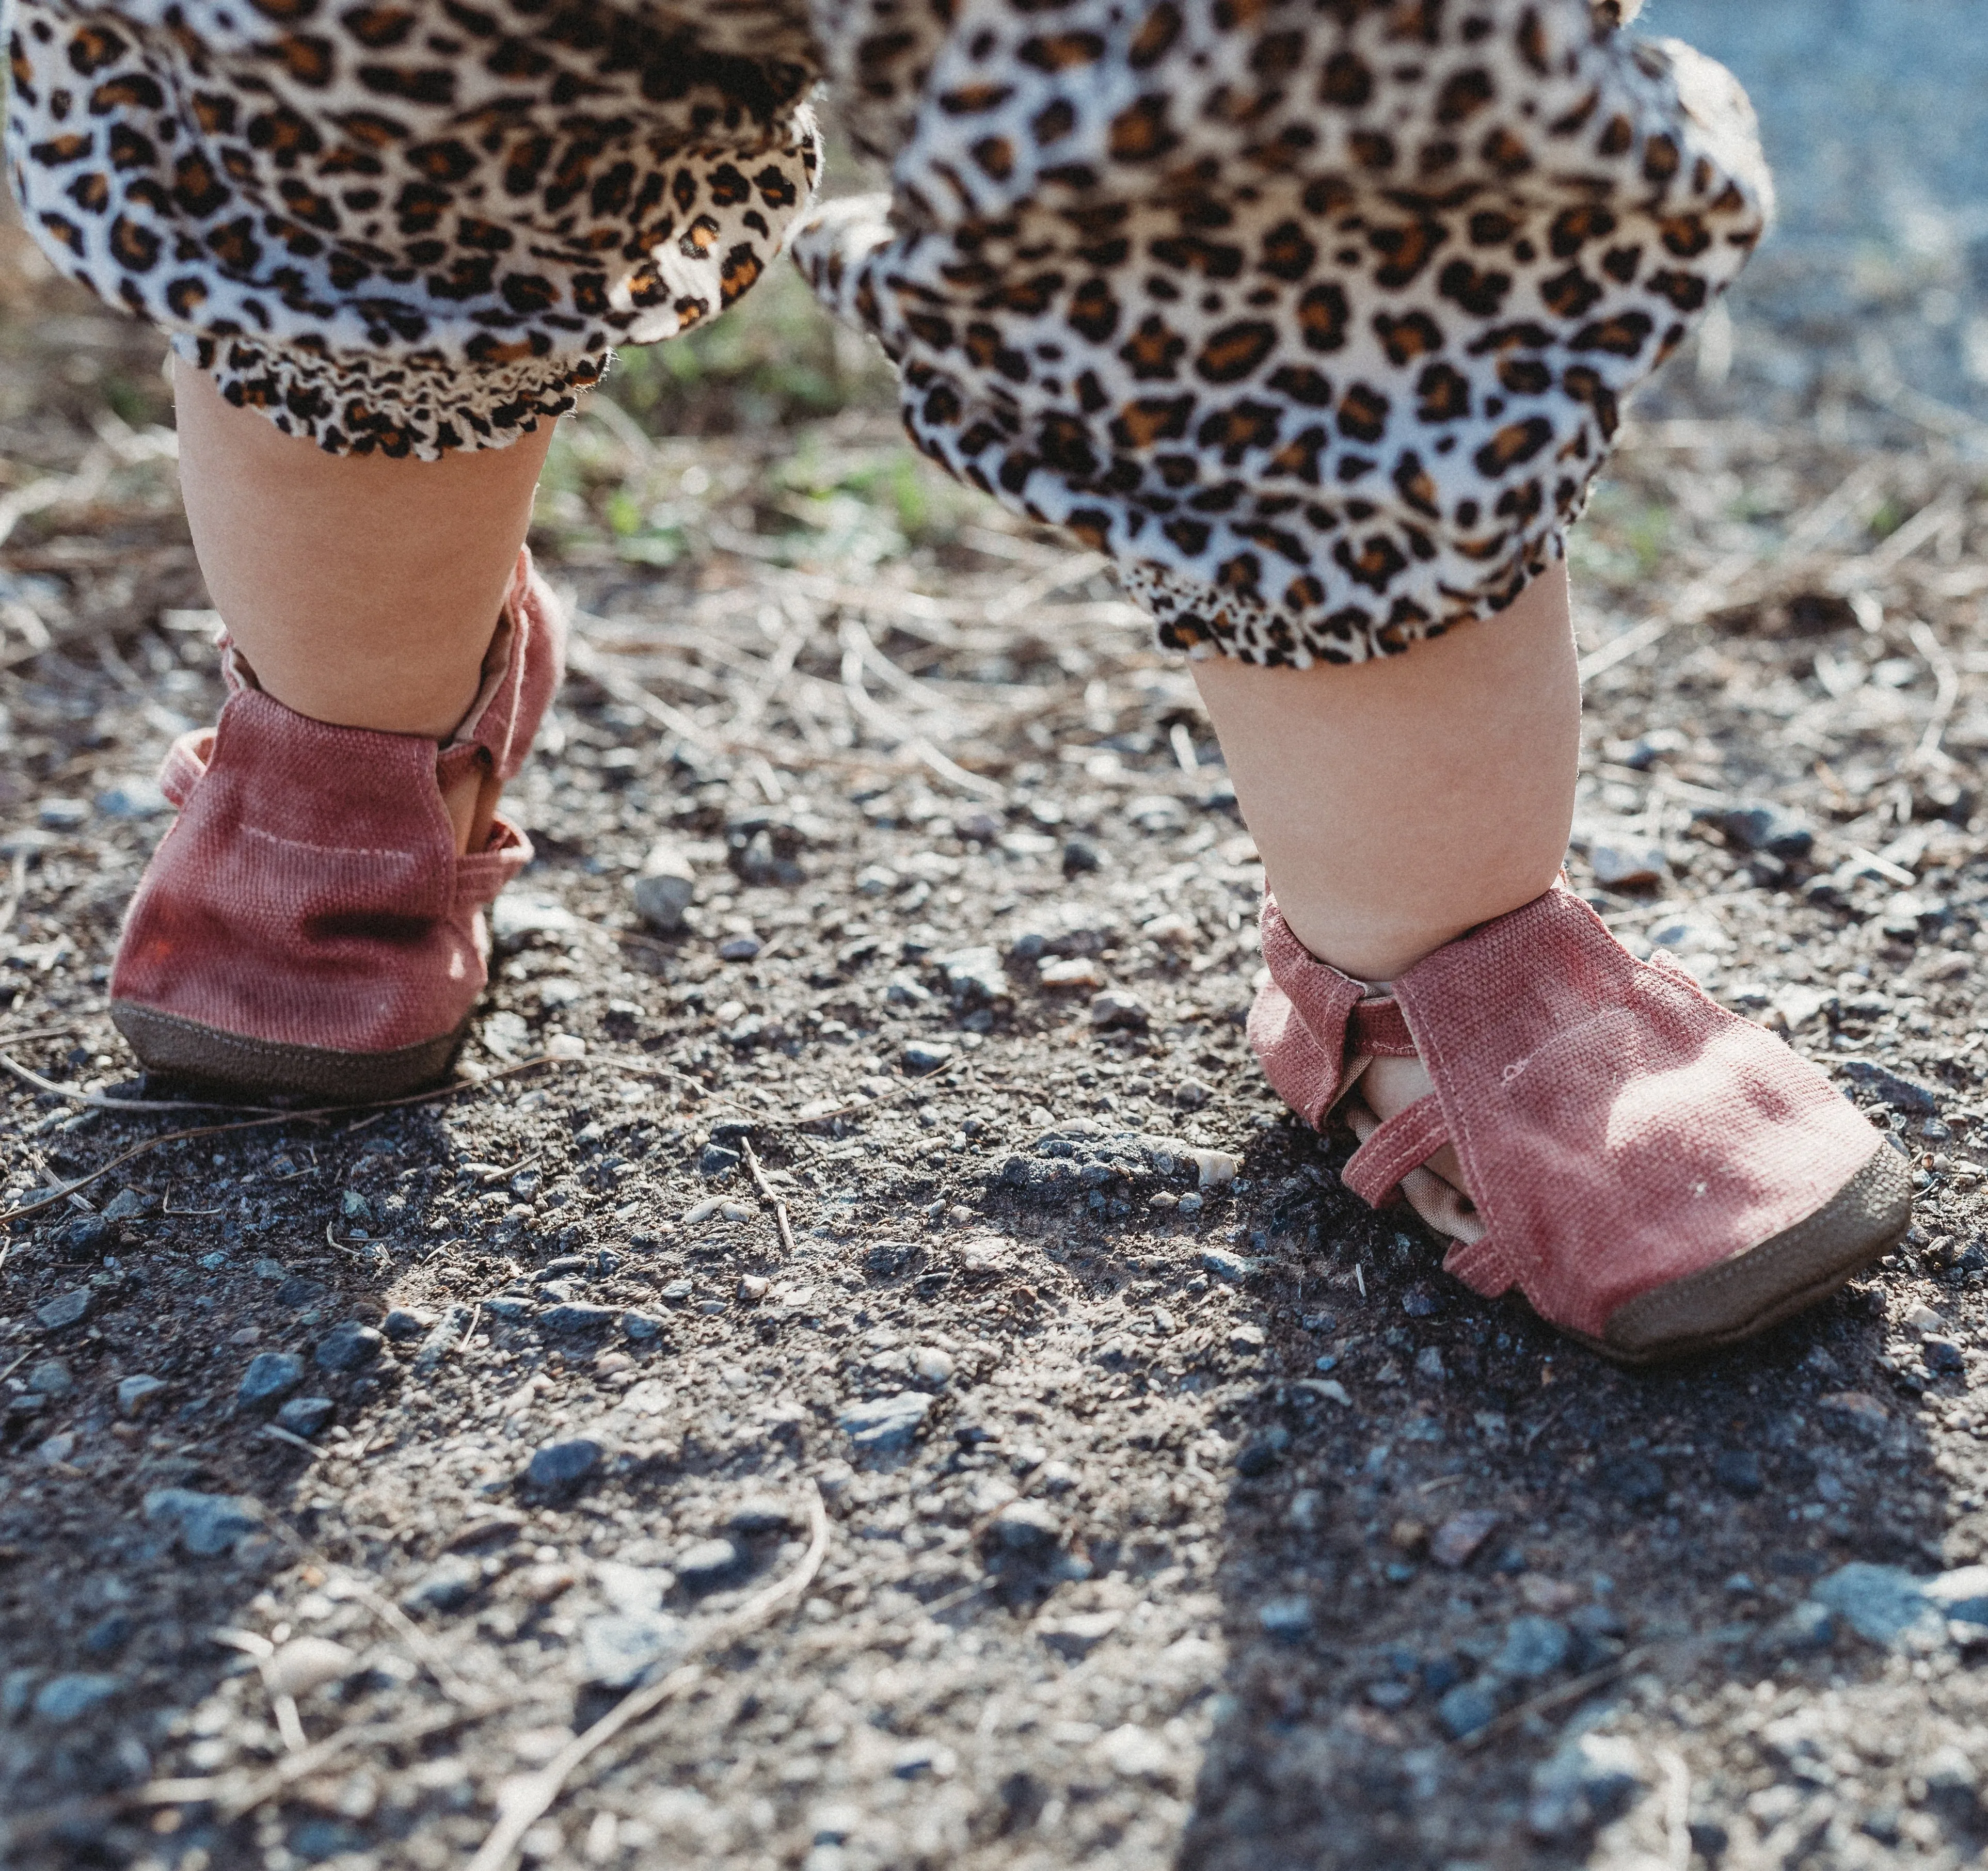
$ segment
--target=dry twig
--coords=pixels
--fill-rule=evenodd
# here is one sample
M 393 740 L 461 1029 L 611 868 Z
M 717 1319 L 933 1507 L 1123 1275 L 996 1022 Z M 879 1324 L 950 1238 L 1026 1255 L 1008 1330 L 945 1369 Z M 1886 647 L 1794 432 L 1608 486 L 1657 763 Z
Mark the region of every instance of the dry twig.
M 761 1198 L 773 1211 L 778 1233 L 784 1252 L 791 1258 L 795 1252 L 795 1245 L 786 1205 L 771 1187 L 749 1139 L 741 1137 L 740 1141 L 751 1179 Z
M 468 1866 L 466 1871 L 509 1871 L 523 1837 L 560 1797 L 567 1782 L 585 1761 L 636 1721 L 695 1685 L 705 1673 L 701 1663 L 685 1663 L 653 1684 L 631 1691 L 604 1717 L 570 1743 L 546 1767 L 523 1782 L 508 1801 L 503 1814 Z M 829 1529 L 825 1507 L 817 1488 L 810 1501 L 810 1540 L 806 1551 L 793 1572 L 732 1612 L 721 1617 L 703 1634 L 699 1648 L 707 1653 L 755 1629 L 803 1594 L 818 1570 L 827 1548 Z
M 245 1120 L 170 1131 L 141 1141 L 86 1174 L 27 1203 L 0 1212 L 0 1227 L 55 1206 L 130 1160 L 170 1143 L 293 1122 L 313 1121 L 367 1110 L 384 1110 L 437 1101 L 539 1068 L 567 1062 L 547 1054 L 473 1079 L 458 1080 L 426 1093 L 375 1103 L 273 1112 Z M 93 1095 L 71 1093 L 52 1086 L 59 1094 L 88 1103 Z M 147 1110 L 160 1109 L 159 1106 L 140 1103 L 117 1107 Z

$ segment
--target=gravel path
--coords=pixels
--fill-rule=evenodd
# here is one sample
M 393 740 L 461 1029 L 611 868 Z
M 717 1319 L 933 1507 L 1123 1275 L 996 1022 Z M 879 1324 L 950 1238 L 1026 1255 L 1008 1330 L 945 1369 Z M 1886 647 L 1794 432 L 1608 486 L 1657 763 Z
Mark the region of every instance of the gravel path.
M 504 910 L 492 999 L 458 1085 L 431 1103 L 313 1120 L 88 1106 L 141 1096 L 100 1008 L 117 916 L 162 820 L 147 775 L 169 737 L 217 701 L 144 335 L 0 268 L 0 462 L 76 481 L 0 545 L 0 1053 L 68 1093 L 8 1080 L 0 1243 L 0 1863 L 154 1871 L 491 1871 L 507 1811 L 531 1865 L 696 1871 L 1655 1871 L 1960 1868 L 1988 1849 L 1988 1255 L 1981 1193 L 1988 1171 L 1988 830 L 1976 775 L 1988 744 L 1988 525 L 1963 339 L 1984 310 L 1967 213 L 1986 89 L 1961 4 L 1723 8 L 1657 0 L 1651 22 L 1725 55 L 1761 96 L 1790 213 L 1736 311 L 1730 357 L 1689 357 L 1643 417 L 1576 542 L 1591 715 L 1572 876 L 1630 943 L 1668 948 L 1715 992 L 1823 1062 L 1914 1163 L 1919 1225 L 1875 1277 L 1739 1355 L 1629 1375 L 1444 1279 L 1436 1243 L 1341 1190 L 1344 1146 L 1290 1123 L 1246 1055 L 1260 872 L 1182 672 L 1153 655 L 1095 566 L 918 473 L 884 418 L 850 408 L 804 433 L 657 441 L 609 411 L 562 440 L 536 542 L 584 613 L 581 667 L 517 799 L 542 856 Z M 1829 183 L 1848 172 L 1938 211 L 1946 246 Z M 1856 367 L 1868 335 L 1949 374 L 1874 385 Z M 657 1706 L 578 1762 L 573 1738 L 645 1684 Z M 679 927 L 651 844 L 663 835 L 691 887 Z M 1718 602 L 1675 607 L 1716 569 Z

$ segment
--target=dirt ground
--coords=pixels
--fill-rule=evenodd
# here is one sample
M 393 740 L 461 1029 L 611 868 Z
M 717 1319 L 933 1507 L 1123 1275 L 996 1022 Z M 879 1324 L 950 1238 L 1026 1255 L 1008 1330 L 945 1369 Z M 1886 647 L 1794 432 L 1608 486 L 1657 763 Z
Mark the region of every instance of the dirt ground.
M 1959 1867 L 1988 1846 L 1988 1058 L 1976 1011 L 1987 988 L 1988 224 L 1946 210 L 1967 154 L 1949 126 L 1912 167 L 1913 97 L 1851 56 L 1969 8 L 1872 0 L 1817 26 L 1792 3 L 1750 10 L 1733 47 L 1800 75 L 1831 47 L 1871 89 L 1832 117 L 1792 79 L 1768 131 L 1794 186 L 1784 240 L 1638 417 L 1574 545 L 1589 717 L 1571 877 L 1627 942 L 1669 949 L 1717 995 L 1825 1064 L 1915 1164 L 1918 1225 L 1873 1277 L 1740 1353 L 1628 1374 L 1444 1278 L 1435 1241 L 1340 1188 L 1345 1146 L 1287 1119 L 1247 1054 L 1261 872 L 1194 694 L 1097 565 L 927 473 L 898 435 L 878 367 L 779 282 L 736 320 L 629 366 L 558 443 L 533 543 L 581 616 L 573 677 L 514 801 L 539 856 L 500 909 L 492 992 L 453 1084 L 394 1109 L 306 1115 L 182 1108 L 137 1077 L 102 1008 L 119 914 L 167 812 L 150 777 L 166 743 L 218 706 L 211 627 L 177 505 L 156 340 L 52 282 L 15 237 L 0 271 L 0 1062 L 7 1071 L 0 1258 L 0 1863 L 220 1871 L 542 1865 L 716 1871 L 1302 1871 Z M 1932 208 L 1847 222 L 1807 181 L 1858 150 Z M 1659 0 L 1650 24 L 1719 45 L 1717 10 Z M 577 1760 L 573 1738 L 634 1694 L 648 1706 Z M 669 866 L 694 886 L 669 929 Z

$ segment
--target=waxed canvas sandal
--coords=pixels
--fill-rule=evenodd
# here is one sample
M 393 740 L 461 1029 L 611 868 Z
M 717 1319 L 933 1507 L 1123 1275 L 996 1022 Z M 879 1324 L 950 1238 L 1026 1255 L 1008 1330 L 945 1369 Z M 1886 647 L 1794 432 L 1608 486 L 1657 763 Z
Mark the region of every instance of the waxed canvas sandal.
M 127 913 L 110 981 L 112 1019 L 148 1070 L 249 1094 L 300 1094 L 335 1103 L 390 1099 L 436 1080 L 453 1062 L 487 978 L 487 907 L 532 855 L 524 833 L 499 816 L 478 849 L 459 856 L 441 789 L 472 769 L 504 782 L 517 775 L 563 672 L 566 625 L 556 600 L 521 552 L 472 709 L 451 741 L 331 725 L 296 714 L 259 689 L 245 660 L 223 640 L 228 696 L 215 727 L 181 737 L 165 758 L 160 782 L 179 813 L 147 868 Z
M 1452 1241 L 1444 1267 L 1486 1298 L 1517 1288 L 1542 1318 L 1611 1357 L 1641 1363 L 1734 1342 L 1816 1303 L 1899 1241 L 1912 1219 L 1906 1163 L 1821 1072 L 1760 1028 L 1721 1008 L 1668 958 L 1642 963 L 1617 942 L 1587 904 L 1559 885 L 1530 903 L 1469 932 L 1408 969 L 1381 995 L 1309 954 L 1269 900 L 1263 916 L 1263 950 L 1270 974 L 1249 1018 L 1251 1043 L 1279 1094 L 1314 1126 L 1342 1116 L 1362 1140 L 1342 1174 L 1346 1186 L 1374 1207 L 1404 1197 Z M 1384 1123 L 1357 1100 L 1358 1080 L 1372 1058 L 1418 1055 L 1435 1089 Z M 1463 1192 L 1425 1166 L 1447 1143 L 1456 1150 Z

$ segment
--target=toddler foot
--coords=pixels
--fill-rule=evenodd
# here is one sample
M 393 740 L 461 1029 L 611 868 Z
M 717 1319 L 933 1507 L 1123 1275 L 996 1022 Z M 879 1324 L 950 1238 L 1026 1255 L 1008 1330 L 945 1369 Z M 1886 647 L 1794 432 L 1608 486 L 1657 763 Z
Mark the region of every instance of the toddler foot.
M 228 656 L 229 697 L 215 730 L 182 738 L 168 755 L 161 782 L 181 812 L 144 874 L 127 916 L 110 982 L 113 1019 L 147 1069 L 253 1094 L 299 1093 L 335 1103 L 395 1097 L 441 1076 L 453 1059 L 488 975 L 486 907 L 532 855 L 529 841 L 495 812 L 501 785 L 519 771 L 561 674 L 565 627 L 556 602 L 521 552 L 475 707 L 451 741 L 328 724 L 295 713 L 257 688 L 245 664 Z
M 1445 1267 L 1488 1298 L 1517 1286 L 1541 1316 L 1608 1356 L 1639 1363 L 1733 1342 L 1816 1302 L 1895 1245 L 1911 1222 L 1910 1184 L 1904 1160 L 1810 1062 L 1710 1000 L 1681 969 L 1635 961 L 1579 900 L 1560 887 L 1444 946 L 1401 974 L 1382 997 L 1309 954 L 1267 903 L 1263 948 L 1271 978 L 1251 1011 L 1250 1039 L 1274 1086 L 1309 1123 L 1342 1113 L 1362 1142 L 1342 1172 L 1347 1187 L 1376 1207 L 1403 1195 L 1453 1241 Z

